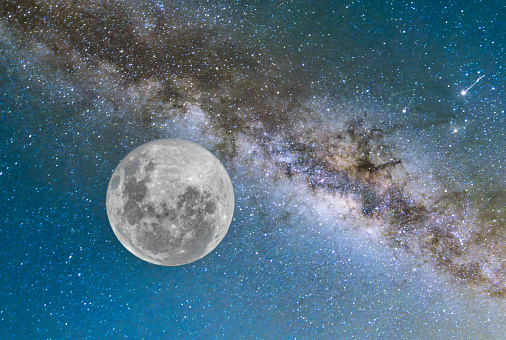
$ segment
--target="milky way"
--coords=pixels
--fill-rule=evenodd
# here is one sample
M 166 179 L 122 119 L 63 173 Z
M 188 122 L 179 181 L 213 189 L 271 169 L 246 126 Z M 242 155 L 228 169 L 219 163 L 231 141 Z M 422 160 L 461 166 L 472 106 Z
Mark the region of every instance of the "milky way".
M 373 238 L 386 246 L 409 254 L 413 261 L 425 262 L 438 269 L 441 275 L 449 275 L 454 283 L 484 291 L 490 298 L 501 299 L 506 291 L 505 203 L 506 193 L 504 183 L 493 184 L 497 176 L 503 181 L 501 169 L 489 176 L 478 170 L 473 178 L 459 176 L 457 159 L 463 153 L 452 149 L 470 140 L 469 147 L 463 146 L 459 149 L 472 154 L 486 124 L 473 117 L 472 108 L 459 90 L 452 100 L 441 100 L 451 92 L 439 82 L 441 75 L 450 77 L 450 72 L 442 66 L 430 80 L 413 85 L 413 91 L 395 92 L 399 80 L 385 81 L 375 88 L 358 90 L 352 75 L 360 69 L 356 61 L 338 56 L 350 70 L 333 71 L 341 74 L 318 74 L 319 70 L 326 70 L 327 56 L 304 61 L 293 47 L 278 46 L 272 50 L 259 48 L 255 37 L 248 44 L 243 32 L 230 25 L 218 25 L 205 11 L 178 9 L 167 10 L 161 6 L 134 6 L 118 1 L 42 2 L 34 1 L 10 1 L 1 6 L 2 25 L 10 34 L 3 39 L 14 43 L 47 73 L 52 69 L 64 76 L 79 100 L 87 105 L 108 106 L 107 119 L 135 123 L 158 138 L 174 136 L 173 125 L 183 129 L 188 137 L 206 144 L 230 166 L 251 169 L 270 181 L 284 183 L 303 190 L 299 194 L 332 206 L 332 214 L 341 225 Z M 403 71 L 387 65 L 390 57 L 377 50 L 376 71 L 362 72 L 362 78 L 374 83 L 390 73 L 391 79 L 404 78 L 429 71 L 410 70 L 410 54 L 390 60 L 392 64 L 406 65 Z M 503 103 L 493 98 L 489 117 L 500 117 Z M 486 77 L 473 87 L 479 73 L 464 88 L 472 92 Z M 426 143 L 433 135 L 426 130 L 439 131 L 442 139 Z M 345 31 L 337 43 L 344 44 L 354 34 Z M 403 111 L 417 111 L 409 120 L 401 115 Z M 450 166 L 436 166 L 438 159 L 447 159 Z M 491 84 L 497 84 L 500 77 L 489 76 Z M 468 163 L 477 168 L 483 166 L 473 159 Z M 398 33 L 401 37 L 407 34 L 401 26 Z M 422 39 L 416 45 L 430 44 Z M 436 146 L 443 152 L 432 153 Z M 333 91 L 321 90 L 333 85 Z

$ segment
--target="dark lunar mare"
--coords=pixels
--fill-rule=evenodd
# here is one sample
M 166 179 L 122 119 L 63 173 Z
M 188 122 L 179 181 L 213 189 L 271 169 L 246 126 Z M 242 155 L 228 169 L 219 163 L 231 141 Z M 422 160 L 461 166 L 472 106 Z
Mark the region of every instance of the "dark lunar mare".
M 201 193 L 196 187 L 188 186 L 183 194 L 178 196 L 176 207 L 170 207 L 165 203 L 156 206 L 151 203 L 145 205 L 141 205 L 140 210 L 157 220 L 157 222 L 152 222 L 153 232 L 148 232 L 141 229 L 138 230 L 139 234 L 138 239 L 142 248 L 147 249 L 154 254 L 158 254 L 168 252 L 174 253 L 174 251 L 183 249 L 198 258 L 204 255 L 207 246 L 213 238 L 217 237 L 214 226 L 217 223 L 215 214 L 216 210 L 215 200 L 209 192 L 205 191 Z M 178 235 L 174 236 L 164 230 L 162 226 L 176 224 L 182 232 Z M 185 242 L 184 237 L 189 233 L 194 233 L 197 239 L 189 243 Z

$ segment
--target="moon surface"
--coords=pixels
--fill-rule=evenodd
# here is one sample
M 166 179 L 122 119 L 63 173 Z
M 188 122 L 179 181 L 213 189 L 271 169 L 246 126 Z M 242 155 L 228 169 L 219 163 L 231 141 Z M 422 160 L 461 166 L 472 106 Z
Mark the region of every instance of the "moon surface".
M 122 160 L 114 171 L 108 186 L 106 201 L 107 214 L 113 230 L 118 239 L 131 253 L 144 260 L 158 265 L 175 266 L 193 262 L 207 255 L 219 244 L 226 234 L 232 220 L 234 209 L 234 195 L 232 183 L 226 170 L 219 160 L 210 152 L 197 144 L 185 140 L 175 139 L 160 139 L 142 145 L 133 150 Z

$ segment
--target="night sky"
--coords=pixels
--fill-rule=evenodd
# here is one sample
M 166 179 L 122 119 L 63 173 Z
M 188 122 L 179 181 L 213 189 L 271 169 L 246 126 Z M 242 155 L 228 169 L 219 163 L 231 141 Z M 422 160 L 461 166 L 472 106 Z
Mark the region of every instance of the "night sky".
M 506 107 L 505 102 L 506 66 L 505 35 L 506 7 L 503 1 L 274 1 L 90 0 L 66 1 L 4 0 L 0 2 L 0 248 L 0 338 L 5 339 L 394 339 L 506 339 Z M 134 257 L 116 238 L 108 221 L 105 200 L 110 176 L 122 158 L 137 146 L 159 138 L 183 138 L 202 145 L 219 158 L 232 178 L 236 201 L 234 218 L 226 236 L 213 252 L 192 264 L 174 267 L 157 266 Z

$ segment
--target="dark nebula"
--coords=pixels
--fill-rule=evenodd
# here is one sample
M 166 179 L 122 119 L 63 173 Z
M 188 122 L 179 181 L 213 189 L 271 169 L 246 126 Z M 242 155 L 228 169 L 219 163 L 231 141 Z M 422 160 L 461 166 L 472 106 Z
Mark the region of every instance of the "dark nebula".
M 115 1 L 46 2 L 32 1 L 9 1 L 0 6 L 4 24 L 14 31 L 25 49 L 40 53 L 40 62 L 66 72 L 70 79 L 79 79 L 83 86 L 83 100 L 106 100 L 114 104 L 114 110 L 131 112 L 133 118 L 148 128 L 179 115 L 192 115 L 196 106 L 205 113 L 209 131 L 221 137 L 217 151 L 223 159 L 233 159 L 244 156 L 237 154 L 243 137 L 254 146 L 250 162 L 259 167 L 257 160 L 267 161 L 281 181 L 304 183 L 309 195 L 329 195 L 337 200 L 348 200 L 353 203 L 348 216 L 355 228 L 377 228 L 390 246 L 405 250 L 418 260 L 427 261 L 452 276 L 456 282 L 482 289 L 492 296 L 503 297 L 506 292 L 506 253 L 503 217 L 490 215 L 487 203 L 477 202 L 473 193 L 443 188 L 433 191 L 431 197 L 421 198 L 406 186 L 417 180 L 409 173 L 390 136 L 398 130 L 397 125 L 377 123 L 361 112 L 341 125 L 330 126 L 331 120 L 320 125 L 312 120 L 319 115 L 306 104 L 315 94 L 303 77 L 281 77 L 291 73 L 295 56 L 287 52 L 283 64 L 272 64 L 268 55 L 258 53 L 253 46 L 237 45 L 213 25 L 191 25 L 179 11 L 143 11 Z M 102 82 L 111 84 L 110 91 L 88 91 Z M 185 192 L 184 203 L 195 199 L 195 192 Z M 141 182 L 139 188 L 128 195 L 142 195 Z M 213 210 L 212 205 L 207 205 L 203 214 Z M 130 101 L 126 93 L 140 99 Z

